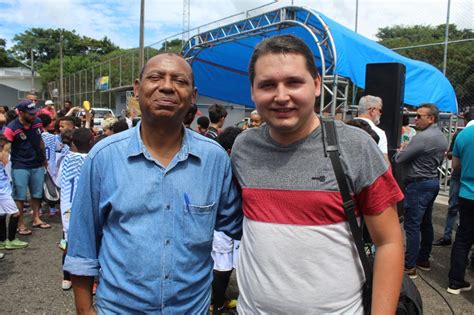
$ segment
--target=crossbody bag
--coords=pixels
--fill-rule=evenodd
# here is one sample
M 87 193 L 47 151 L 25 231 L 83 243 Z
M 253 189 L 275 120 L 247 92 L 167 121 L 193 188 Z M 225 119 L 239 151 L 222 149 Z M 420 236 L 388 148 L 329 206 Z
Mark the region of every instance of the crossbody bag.
M 329 156 L 339 188 L 343 202 L 344 211 L 348 219 L 349 226 L 353 237 L 366 279 L 362 289 L 364 314 L 371 314 L 371 308 L 373 284 L 373 263 L 374 255 L 370 250 L 371 246 L 364 246 L 364 240 L 361 226 L 358 223 L 354 212 L 355 206 L 354 202 L 351 196 L 349 186 L 347 180 L 351 180 L 346 175 L 342 166 L 337 140 L 337 133 L 335 123 L 332 118 L 321 118 L 323 144 L 325 156 Z M 404 314 L 417 315 L 423 313 L 422 301 L 421 296 L 416 286 L 410 278 L 404 273 L 396 314 Z M 363 218 L 361 214 L 362 223 Z

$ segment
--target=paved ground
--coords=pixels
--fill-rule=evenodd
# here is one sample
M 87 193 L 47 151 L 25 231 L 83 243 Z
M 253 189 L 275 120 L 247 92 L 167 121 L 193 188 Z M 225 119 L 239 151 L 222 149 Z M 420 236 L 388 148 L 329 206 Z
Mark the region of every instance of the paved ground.
M 60 219 L 56 217 L 51 219 L 44 218 L 53 225 L 51 230 L 43 230 L 35 229 L 33 235 L 22 239 L 30 242 L 30 246 L 24 250 L 2 251 L 7 254 L 4 259 L 0 261 L 0 314 L 74 314 L 72 291 L 62 291 L 61 286 L 62 275 L 61 270 L 61 252 L 58 247 L 58 243 L 61 237 L 61 230 Z M 449 303 L 453 309 L 455 314 L 474 314 L 474 291 L 466 292 L 458 296 L 454 296 L 446 293 L 447 277 L 449 266 L 450 247 L 446 248 L 434 248 L 433 253 L 432 270 L 428 272 L 420 272 L 421 276 L 415 282 L 421 292 L 424 302 L 425 314 L 450 314 L 450 310 L 443 299 L 430 285 L 434 287 Z M 440 203 L 437 203 L 434 211 L 435 237 L 439 237 L 442 233 L 446 208 L 446 198 L 440 198 Z M 465 279 L 474 284 L 474 271 L 467 271 Z M 235 297 L 236 292 L 235 277 L 230 294 Z

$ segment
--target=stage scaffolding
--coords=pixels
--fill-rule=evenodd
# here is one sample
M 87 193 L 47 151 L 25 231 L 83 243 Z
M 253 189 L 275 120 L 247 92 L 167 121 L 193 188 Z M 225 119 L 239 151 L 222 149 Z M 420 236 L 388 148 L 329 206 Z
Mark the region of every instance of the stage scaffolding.
M 249 37 L 253 37 L 274 31 L 278 31 L 286 28 L 298 26 L 304 29 L 309 33 L 316 44 L 321 62 L 322 86 L 319 107 L 319 112 L 329 114 L 334 117 L 337 112 L 341 112 L 344 119 L 348 108 L 348 95 L 350 80 L 335 73 L 335 69 L 337 62 L 337 53 L 331 31 L 327 25 L 317 12 L 311 10 L 303 7 L 290 6 L 271 10 L 254 16 L 248 16 L 241 20 L 194 35 L 187 41 L 183 48 L 182 54 L 191 64 L 201 51 L 209 47 Z

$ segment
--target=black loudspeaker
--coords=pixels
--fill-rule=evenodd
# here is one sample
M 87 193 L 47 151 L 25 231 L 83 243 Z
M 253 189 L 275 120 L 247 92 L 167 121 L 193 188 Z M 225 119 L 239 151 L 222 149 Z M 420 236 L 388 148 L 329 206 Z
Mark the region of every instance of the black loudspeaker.
M 384 130 L 387 136 L 388 146 L 388 154 L 390 158 L 393 155 L 400 144 L 403 109 L 404 90 L 405 80 L 405 65 L 398 63 L 374 63 L 372 64 L 367 64 L 366 68 L 365 95 L 377 96 L 381 98 L 383 103 L 383 113 L 378 127 Z
M 381 98 L 383 103 L 383 113 L 381 117 L 379 127 L 385 131 L 388 143 L 388 154 L 390 161 L 400 144 L 403 109 L 404 90 L 405 80 L 405 65 L 398 63 L 376 63 L 372 64 L 367 64 L 366 68 L 365 95 L 377 96 Z M 392 171 L 403 193 L 405 189 L 403 182 L 405 177 L 403 168 L 392 163 Z M 404 211 L 403 202 L 397 203 L 397 210 L 401 222 L 403 221 Z

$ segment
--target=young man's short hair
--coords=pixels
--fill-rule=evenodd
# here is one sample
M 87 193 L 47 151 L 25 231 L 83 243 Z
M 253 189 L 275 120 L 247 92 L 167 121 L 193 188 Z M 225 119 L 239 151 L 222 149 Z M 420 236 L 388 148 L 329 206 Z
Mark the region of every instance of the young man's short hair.
M 123 119 L 119 119 L 118 121 L 114 123 L 111 127 L 112 132 L 115 134 L 126 130 L 129 129 L 127 122 Z
M 61 142 L 65 145 L 71 146 L 74 132 L 75 129 L 66 129 L 61 135 Z
M 77 123 L 76 117 L 72 116 L 66 116 L 59 118 L 58 122 L 63 121 L 70 123 L 72 126 L 76 127 L 80 127 L 80 118 L 79 121 L 79 126 Z
M 255 65 L 258 59 L 263 56 L 269 54 L 296 54 L 301 55 L 305 58 L 306 64 L 306 68 L 314 79 L 319 76 L 319 73 L 314 60 L 314 56 L 311 50 L 302 39 L 292 35 L 278 35 L 266 39 L 258 44 L 255 48 L 251 57 L 249 65 L 249 75 L 250 83 L 253 84 L 255 77 Z
M 219 134 L 216 140 L 226 151 L 231 151 L 232 148 L 236 138 L 243 131 L 240 127 L 231 126 L 226 128 L 225 128 L 223 132 Z
M 78 128 L 73 131 L 72 138 L 72 143 L 76 146 L 79 151 L 84 152 L 88 152 L 91 146 L 93 136 L 89 128 Z
M 439 112 L 438 108 L 435 104 L 429 103 L 424 103 L 420 105 L 419 108 L 424 108 L 428 109 L 428 115 L 434 117 L 434 121 L 436 124 L 439 120 Z
M 41 114 L 37 116 L 39 117 L 42 122 L 43 127 L 45 128 L 50 125 L 52 120 L 51 121 L 51 117 L 47 114 Z
M 221 120 L 220 119 L 227 116 L 227 112 L 224 106 L 223 106 L 219 104 L 214 104 L 210 106 L 208 110 L 209 114 L 209 118 L 212 124 L 213 123 L 217 123 Z
M 210 121 L 208 117 L 204 116 L 202 116 L 197 119 L 197 125 L 199 125 L 201 127 L 206 129 L 209 128 Z

